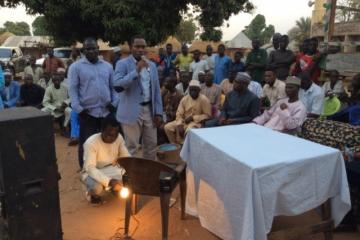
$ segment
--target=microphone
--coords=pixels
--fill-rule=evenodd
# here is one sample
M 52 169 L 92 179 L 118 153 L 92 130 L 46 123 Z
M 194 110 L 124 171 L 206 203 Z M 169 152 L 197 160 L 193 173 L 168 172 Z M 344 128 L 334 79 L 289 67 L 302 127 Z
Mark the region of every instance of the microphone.
M 146 56 L 144 55 L 142 55 L 141 58 L 143 61 L 148 62 L 148 60 Z M 147 69 L 146 70 L 150 73 L 150 69 L 149 66 L 145 68 Z

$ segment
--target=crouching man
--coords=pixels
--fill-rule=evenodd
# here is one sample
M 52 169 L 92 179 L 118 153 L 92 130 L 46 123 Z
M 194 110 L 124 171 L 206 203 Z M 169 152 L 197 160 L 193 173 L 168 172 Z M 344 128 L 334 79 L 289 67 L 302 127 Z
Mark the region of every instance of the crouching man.
M 114 117 L 108 116 L 102 122 L 101 129 L 101 133 L 95 134 L 88 138 L 84 145 L 84 163 L 82 180 L 86 183 L 87 189 L 87 198 L 91 203 L 96 204 L 101 203 L 102 199 L 101 198 L 106 190 L 110 190 L 113 192 L 118 192 L 121 188 L 121 181 L 124 170 L 117 165 L 116 162 L 119 157 L 129 157 L 130 155 L 125 145 L 125 142 L 123 138 L 119 133 L 119 125 Z

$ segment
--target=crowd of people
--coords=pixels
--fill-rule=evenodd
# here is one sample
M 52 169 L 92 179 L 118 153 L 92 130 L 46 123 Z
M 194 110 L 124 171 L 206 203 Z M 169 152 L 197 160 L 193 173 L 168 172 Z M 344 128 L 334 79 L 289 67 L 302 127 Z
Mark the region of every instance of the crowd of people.
M 42 66 L 36 66 L 36 57 L 31 57 L 27 66 L 25 67 L 23 75 L 23 84 L 21 84 L 15 80 L 15 77 L 9 69 L 1 69 L 4 80 L 4 86 L 0 88 L 0 109 L 18 107 L 24 107 L 28 106 L 35 107 L 43 111 L 51 114 L 59 125 L 59 127 L 63 136 L 68 136 L 71 128 L 71 138 L 68 145 L 76 145 L 79 137 L 79 124 L 78 124 L 76 112 L 72 110 L 68 91 L 69 84 L 69 80 L 67 77 L 67 71 L 62 60 L 53 55 L 53 49 L 49 48 L 48 51 L 48 56 L 45 60 Z
M 287 35 L 276 34 L 273 38 L 273 50 L 268 54 L 266 50 L 260 48 L 260 42 L 257 38 L 252 41 L 253 48 L 244 59 L 244 54 L 240 51 L 235 53 L 233 59 L 227 55 L 225 45 L 220 44 L 215 54 L 212 45 L 207 46 L 204 56 L 198 49 L 190 53 L 187 44 L 183 45 L 179 54 L 174 53 L 172 44 L 167 44 L 165 49 L 161 48 L 157 57 L 151 60 L 146 57 L 146 40 L 141 36 L 134 36 L 130 43 L 131 52 L 130 56 L 120 59 L 113 65 L 100 58 L 97 40 L 88 37 L 83 44 L 83 57 L 65 68 L 64 64 L 50 52 L 42 67 L 37 67 L 33 57 L 25 70 L 24 83 L 21 87 L 8 70 L 3 73 L 5 81 L 0 81 L 1 97 L 0 107 L 34 106 L 53 115 L 65 135 L 68 125 L 71 129 L 71 144 L 78 141 L 78 161 L 83 174 L 83 179 L 88 188 L 87 196 L 92 203 L 101 202 L 101 193 L 108 189 L 119 189 L 122 171 L 114 167 L 115 160 L 120 156 L 133 156 L 141 153 L 143 158 L 156 159 L 156 146 L 166 143 L 182 145 L 188 131 L 193 128 L 205 128 L 250 123 L 261 125 L 274 130 L 290 134 L 340 149 L 348 161 L 347 167 L 354 205 L 353 216 L 360 225 L 359 197 L 360 193 L 360 162 L 356 162 L 360 156 L 359 112 L 360 82 L 360 74 L 353 77 L 347 94 L 341 76 L 336 70 L 329 71 L 329 81 L 320 81 L 321 63 L 325 55 L 318 50 L 318 42 L 315 38 L 305 40 L 300 47 L 300 52 L 296 54 L 288 49 L 289 39 Z M 335 99 L 342 101 L 342 108 L 332 115 L 324 117 L 324 104 Z

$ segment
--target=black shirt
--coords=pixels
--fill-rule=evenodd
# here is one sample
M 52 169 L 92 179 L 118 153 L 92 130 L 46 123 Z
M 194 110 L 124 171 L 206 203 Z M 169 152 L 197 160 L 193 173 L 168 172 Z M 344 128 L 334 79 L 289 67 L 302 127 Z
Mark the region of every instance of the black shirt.
M 45 91 L 43 88 L 36 84 L 28 85 L 25 84 L 21 86 L 20 93 L 20 98 L 22 102 L 22 106 L 30 106 L 39 107 L 42 103 Z
M 289 75 L 289 71 L 291 66 L 295 61 L 295 57 L 294 53 L 290 50 L 280 51 L 282 50 L 275 50 L 277 51 L 272 51 L 269 57 L 269 66 L 275 69 L 276 75 L 279 80 L 286 80 L 286 79 Z

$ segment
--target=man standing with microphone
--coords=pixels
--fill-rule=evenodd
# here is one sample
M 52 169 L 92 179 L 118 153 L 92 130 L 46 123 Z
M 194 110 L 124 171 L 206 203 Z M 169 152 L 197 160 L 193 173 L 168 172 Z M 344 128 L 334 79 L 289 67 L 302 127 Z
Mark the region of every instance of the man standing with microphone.
M 135 155 L 139 147 L 140 137 L 142 140 L 141 144 L 143 151 L 143 157 L 154 160 L 156 155 L 157 135 L 157 128 L 161 125 L 163 112 L 158 73 L 155 64 L 146 59 L 145 54 L 146 42 L 144 38 L 140 36 L 136 36 L 131 39 L 130 45 L 132 54 L 128 57 L 117 62 L 115 70 L 114 81 L 115 90 L 119 93 L 119 102 L 116 116 L 117 120 L 121 123 L 125 137 L 127 147 L 131 155 Z

